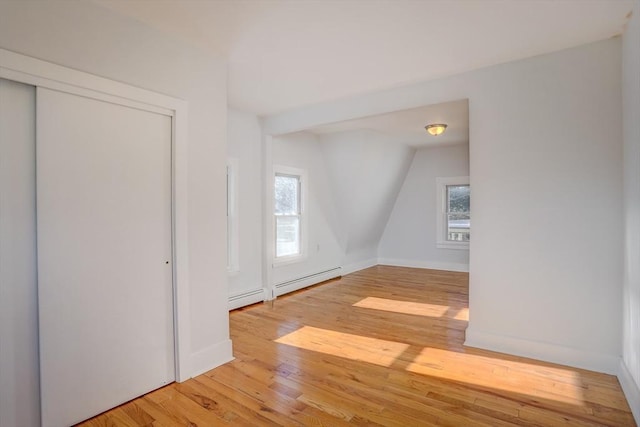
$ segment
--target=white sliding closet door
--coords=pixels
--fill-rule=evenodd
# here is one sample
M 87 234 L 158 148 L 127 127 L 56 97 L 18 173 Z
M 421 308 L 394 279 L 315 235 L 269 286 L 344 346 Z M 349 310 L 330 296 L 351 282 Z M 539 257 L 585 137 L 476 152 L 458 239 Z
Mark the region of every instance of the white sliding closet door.
M 37 88 L 36 144 L 37 172 L 37 238 L 41 383 L 43 426 L 66 426 L 83 420 L 173 381 L 175 376 L 174 357 L 171 232 L 171 117 L 57 91 Z
M 36 252 L 35 137 L 35 87 L 7 80 L 0 79 L 0 426 L 37 426 L 40 419 L 38 351 Z

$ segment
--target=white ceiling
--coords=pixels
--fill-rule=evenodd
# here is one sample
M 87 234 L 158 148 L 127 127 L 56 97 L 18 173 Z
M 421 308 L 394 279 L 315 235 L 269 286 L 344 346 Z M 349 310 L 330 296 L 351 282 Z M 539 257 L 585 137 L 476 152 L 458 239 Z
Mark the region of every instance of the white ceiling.
M 312 128 L 307 130 L 319 135 L 360 130 L 364 129 L 374 131 L 382 135 L 387 136 L 389 141 L 408 145 L 418 148 L 422 147 L 468 143 L 469 137 L 468 100 L 461 100 L 371 116 L 359 119 L 344 121 Z M 433 123 L 446 123 L 448 127 L 444 133 L 438 136 L 433 136 L 427 133 L 424 127 Z
M 232 107 L 262 115 L 267 115 L 298 107 L 450 75 L 478 68 L 558 50 L 611 37 L 621 33 L 632 4 L 630 0 L 297 0 L 92 0 L 109 8 L 201 46 L 213 53 L 227 57 L 229 62 L 229 102 Z

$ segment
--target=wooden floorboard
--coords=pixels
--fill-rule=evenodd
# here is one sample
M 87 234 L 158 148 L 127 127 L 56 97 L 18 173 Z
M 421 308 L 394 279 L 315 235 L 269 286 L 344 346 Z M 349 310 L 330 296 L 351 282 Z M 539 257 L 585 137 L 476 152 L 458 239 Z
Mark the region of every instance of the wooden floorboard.
M 464 273 L 394 267 L 377 266 L 301 291 L 281 297 L 272 302 L 250 306 L 230 313 L 230 331 L 236 360 L 181 384 L 171 384 L 85 422 L 82 426 L 340 426 L 344 425 L 419 426 L 636 426 L 616 377 L 528 359 L 464 347 L 464 334 L 468 321 L 468 275 Z

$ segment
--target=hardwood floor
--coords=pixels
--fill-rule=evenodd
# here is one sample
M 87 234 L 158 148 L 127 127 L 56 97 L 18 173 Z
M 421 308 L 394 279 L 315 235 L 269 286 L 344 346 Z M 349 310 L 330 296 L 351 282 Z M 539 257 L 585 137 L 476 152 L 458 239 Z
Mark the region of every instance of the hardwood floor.
M 302 291 L 279 298 L 272 303 L 259 304 L 232 312 L 229 317 L 236 360 L 181 384 L 173 384 L 132 401 L 86 422 L 84 426 L 249 426 L 278 425 L 333 426 L 350 425 L 417 426 L 504 426 L 508 425 L 531 426 L 635 426 L 634 421 L 617 379 L 613 376 L 464 347 L 464 333 L 468 319 L 468 278 L 466 273 L 378 266 Z

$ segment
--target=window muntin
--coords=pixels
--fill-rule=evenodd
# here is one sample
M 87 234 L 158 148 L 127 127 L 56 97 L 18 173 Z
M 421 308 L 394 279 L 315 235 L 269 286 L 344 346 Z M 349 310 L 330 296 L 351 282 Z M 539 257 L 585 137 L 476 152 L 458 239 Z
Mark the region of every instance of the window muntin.
M 275 258 L 295 257 L 302 254 L 301 237 L 302 205 L 301 200 L 302 196 L 301 191 L 301 179 L 300 175 L 276 173 L 274 181 L 274 204 L 275 226 Z

